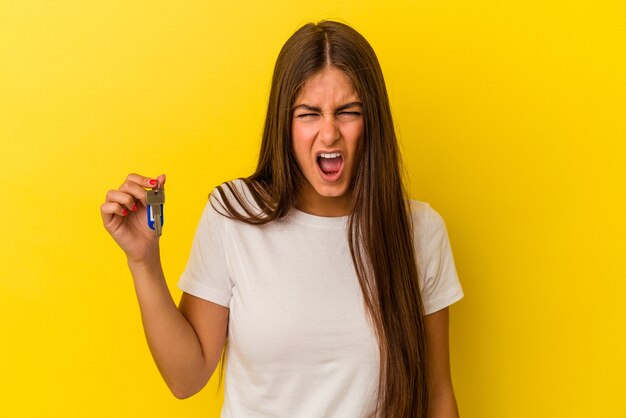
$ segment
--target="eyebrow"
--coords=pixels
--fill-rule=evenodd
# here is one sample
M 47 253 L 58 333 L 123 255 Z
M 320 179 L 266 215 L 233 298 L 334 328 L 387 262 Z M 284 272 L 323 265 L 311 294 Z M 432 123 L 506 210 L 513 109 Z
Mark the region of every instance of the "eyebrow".
M 335 109 L 335 112 L 337 112 L 356 106 L 362 107 L 362 103 L 358 101 L 354 101 L 356 102 L 352 102 L 342 105 Z M 301 104 L 299 105 L 294 107 L 294 111 L 301 108 L 307 110 L 321 113 L 321 108 L 305 104 Z

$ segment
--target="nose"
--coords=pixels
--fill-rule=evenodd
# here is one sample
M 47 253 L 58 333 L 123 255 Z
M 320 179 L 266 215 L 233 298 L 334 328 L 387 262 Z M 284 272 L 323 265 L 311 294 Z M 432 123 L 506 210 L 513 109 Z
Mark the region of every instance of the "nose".
M 320 139 L 323 144 L 327 145 L 331 145 L 340 138 L 340 133 L 334 115 L 323 117 L 321 121 L 320 134 Z

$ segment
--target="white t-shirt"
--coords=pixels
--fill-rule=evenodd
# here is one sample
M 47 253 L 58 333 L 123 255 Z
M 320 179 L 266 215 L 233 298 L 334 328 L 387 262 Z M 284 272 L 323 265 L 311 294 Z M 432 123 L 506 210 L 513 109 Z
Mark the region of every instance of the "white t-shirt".
M 225 418 L 274 417 L 320 418 L 325 417 L 373 417 L 378 388 L 379 354 L 376 337 L 367 317 L 360 288 L 349 249 L 347 235 L 347 217 L 319 217 L 294 209 L 284 218 L 259 227 L 223 217 L 208 202 L 199 223 L 187 267 L 179 280 L 179 288 L 187 293 L 230 308 L 226 359 L 225 396 L 221 416 Z M 426 203 L 411 200 L 420 286 L 426 314 L 438 311 L 463 297 L 443 219 Z M 237 181 L 235 185 L 248 194 L 242 182 Z

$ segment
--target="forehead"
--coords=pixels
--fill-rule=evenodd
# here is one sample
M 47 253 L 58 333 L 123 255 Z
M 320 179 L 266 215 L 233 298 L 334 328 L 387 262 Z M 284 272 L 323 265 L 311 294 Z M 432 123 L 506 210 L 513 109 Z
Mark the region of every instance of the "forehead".
M 334 67 L 327 67 L 308 78 L 303 85 L 296 99 L 295 105 L 301 104 L 320 105 L 324 102 L 341 103 L 348 101 L 359 101 L 359 96 L 350 78 L 342 71 Z

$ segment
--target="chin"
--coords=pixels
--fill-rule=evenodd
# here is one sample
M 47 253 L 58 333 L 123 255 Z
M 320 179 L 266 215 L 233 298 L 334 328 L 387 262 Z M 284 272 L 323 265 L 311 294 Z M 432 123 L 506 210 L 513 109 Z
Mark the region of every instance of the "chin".
M 349 184 L 347 182 L 343 182 L 332 184 L 325 184 L 321 182 L 317 184 L 313 183 L 313 189 L 317 195 L 321 197 L 328 198 L 342 198 L 348 196 L 350 192 Z
M 330 187 L 324 186 L 315 188 L 316 193 L 322 197 L 333 198 L 344 197 L 347 193 L 347 187 Z

